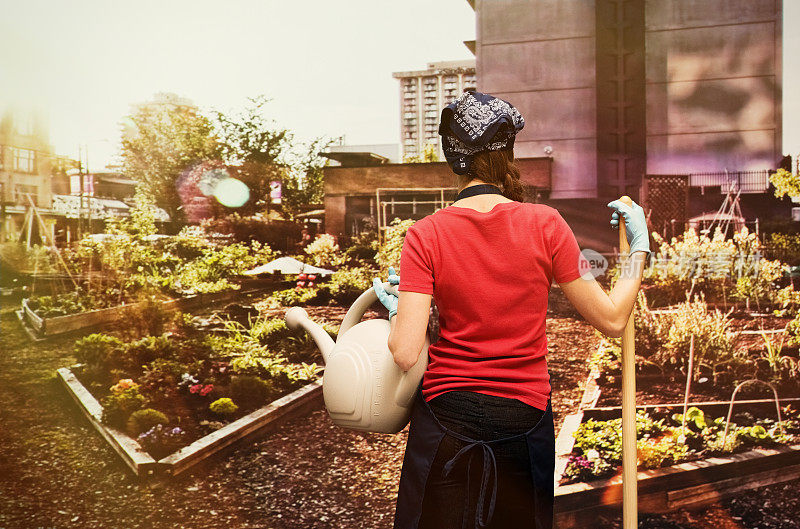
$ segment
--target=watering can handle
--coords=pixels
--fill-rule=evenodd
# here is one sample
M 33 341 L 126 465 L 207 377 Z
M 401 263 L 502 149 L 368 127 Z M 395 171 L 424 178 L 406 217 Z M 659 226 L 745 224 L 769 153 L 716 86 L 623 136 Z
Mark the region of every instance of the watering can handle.
M 341 336 L 345 332 L 360 322 L 366 312 L 378 299 L 374 289 L 371 287 L 359 296 L 347 312 L 340 326 L 339 335 Z M 397 286 L 384 281 L 383 287 L 388 293 L 398 295 Z

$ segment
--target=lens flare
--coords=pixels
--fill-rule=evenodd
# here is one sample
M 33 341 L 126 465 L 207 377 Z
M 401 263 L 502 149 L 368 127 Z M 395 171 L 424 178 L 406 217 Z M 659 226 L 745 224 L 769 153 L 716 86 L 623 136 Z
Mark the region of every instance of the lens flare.
M 213 196 L 224 206 L 234 208 L 243 206 L 249 200 L 250 194 L 249 188 L 242 181 L 232 177 L 228 177 L 219 181 L 214 189 Z
M 210 196 L 214 194 L 215 190 L 219 183 L 229 177 L 228 173 L 225 169 L 215 168 L 203 172 L 197 184 L 198 189 L 206 196 Z

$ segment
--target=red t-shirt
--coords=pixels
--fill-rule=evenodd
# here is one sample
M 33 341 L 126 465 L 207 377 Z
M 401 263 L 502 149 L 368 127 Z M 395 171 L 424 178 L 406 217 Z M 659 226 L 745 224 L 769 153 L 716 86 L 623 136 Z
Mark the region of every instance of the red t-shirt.
M 439 309 L 440 339 L 429 347 L 429 366 L 423 377 L 422 392 L 426 402 L 448 390 L 470 391 L 514 399 L 544 410 L 550 393 L 549 375 L 546 362 L 547 342 L 545 323 L 549 289 L 553 282 L 564 283 L 580 277 L 580 250 L 572 231 L 556 209 L 542 204 L 509 202 L 496 204 L 488 213 L 451 205 L 416 222 L 407 232 L 401 252 L 399 290 L 431 294 Z

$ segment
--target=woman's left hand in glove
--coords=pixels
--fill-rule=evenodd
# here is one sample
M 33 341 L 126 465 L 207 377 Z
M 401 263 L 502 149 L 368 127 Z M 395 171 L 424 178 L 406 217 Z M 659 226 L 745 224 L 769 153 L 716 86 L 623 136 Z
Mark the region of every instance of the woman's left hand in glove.
M 378 278 L 373 278 L 373 288 L 375 291 L 379 300 L 389 311 L 389 320 L 397 313 L 398 297 L 393 293 L 388 292 L 383 286 L 382 281 Z M 398 285 L 400 281 L 399 275 L 397 275 L 393 267 L 389 267 L 388 272 L 389 273 L 388 282 L 393 285 Z

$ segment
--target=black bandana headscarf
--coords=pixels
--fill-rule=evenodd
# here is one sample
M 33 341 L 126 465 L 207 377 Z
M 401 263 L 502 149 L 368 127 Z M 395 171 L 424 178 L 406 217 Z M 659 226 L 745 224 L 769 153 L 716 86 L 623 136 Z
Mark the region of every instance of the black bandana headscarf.
M 446 158 L 455 173 L 461 175 L 468 173 L 474 155 L 479 152 L 508 149 L 513 148 L 516 133 L 524 127 L 524 120 L 519 112 L 508 102 L 490 95 L 477 92 L 464 92 L 460 97 L 445 107 L 442 112 L 439 133 L 442 137 L 442 148 Z

